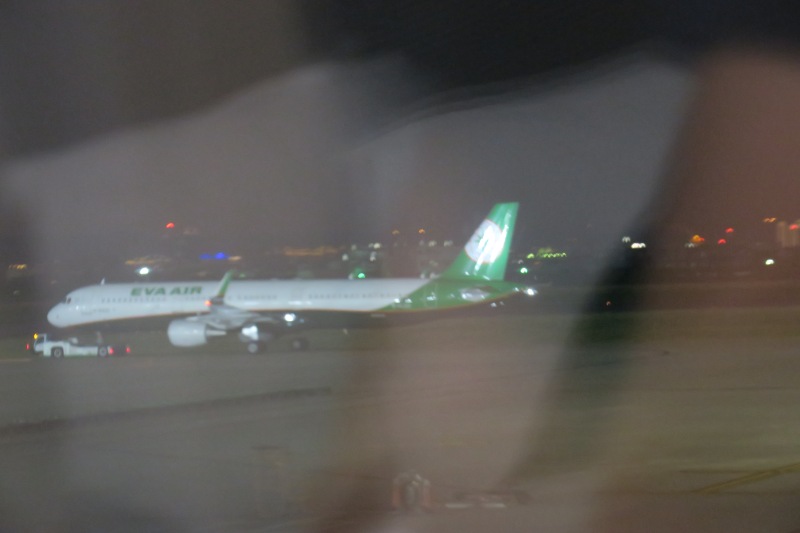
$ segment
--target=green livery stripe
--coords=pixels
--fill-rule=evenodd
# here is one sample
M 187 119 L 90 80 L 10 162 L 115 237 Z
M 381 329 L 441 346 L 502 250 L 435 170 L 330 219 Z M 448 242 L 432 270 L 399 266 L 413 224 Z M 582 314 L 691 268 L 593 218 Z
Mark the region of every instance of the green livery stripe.
M 419 311 L 460 307 L 483 304 L 506 297 L 524 291 L 526 287 L 514 283 L 502 281 L 487 281 L 451 280 L 439 278 L 424 285 L 410 294 L 379 310 L 382 312 Z

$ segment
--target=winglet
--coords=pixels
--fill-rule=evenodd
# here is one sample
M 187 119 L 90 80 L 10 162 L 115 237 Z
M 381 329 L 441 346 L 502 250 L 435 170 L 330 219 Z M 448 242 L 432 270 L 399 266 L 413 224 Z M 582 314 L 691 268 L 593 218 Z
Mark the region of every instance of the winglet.
M 205 302 L 208 307 L 211 307 L 213 305 L 222 305 L 224 302 L 225 295 L 229 286 L 231 279 L 235 273 L 235 270 L 228 270 L 224 275 L 220 283 L 214 296 Z
M 224 298 L 232 277 L 235 273 L 235 270 L 228 270 L 224 275 L 217 290 L 216 294 L 214 298 Z
M 442 273 L 441 277 L 455 279 L 470 279 L 503 280 L 509 257 L 510 248 L 519 206 L 518 202 L 496 204 L 483 222 L 475 231 L 460 254 L 449 268 Z

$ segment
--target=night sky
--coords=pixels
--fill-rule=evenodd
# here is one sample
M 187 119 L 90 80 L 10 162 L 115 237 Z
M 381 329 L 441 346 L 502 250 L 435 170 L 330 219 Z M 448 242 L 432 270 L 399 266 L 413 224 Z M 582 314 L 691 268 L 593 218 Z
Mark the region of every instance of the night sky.
M 300 244 L 373 238 L 395 225 L 430 224 L 449 235 L 462 236 L 494 201 L 521 200 L 523 235 L 531 241 L 564 240 L 606 227 L 608 240 L 639 214 L 669 167 L 663 163 L 678 130 L 697 60 L 720 44 L 742 42 L 792 47 L 799 20 L 789 3 L 729 1 L 644 2 L 560 1 L 527 2 L 322 0 L 253 2 L 149 1 L 130 3 L 89 0 L 72 4 L 48 0 L 0 2 L 0 151 L 3 155 L 1 236 L 48 250 L 55 244 L 84 253 L 102 239 L 113 241 L 125 233 L 149 231 L 170 216 L 223 240 L 292 240 Z M 616 219 L 620 204 L 631 209 Z

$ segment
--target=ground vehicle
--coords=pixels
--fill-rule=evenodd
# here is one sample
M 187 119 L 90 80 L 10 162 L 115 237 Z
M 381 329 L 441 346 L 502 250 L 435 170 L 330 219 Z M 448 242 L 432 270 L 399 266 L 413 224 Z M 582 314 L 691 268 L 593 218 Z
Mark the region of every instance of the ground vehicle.
M 46 334 L 35 334 L 32 348 L 35 353 L 47 357 L 61 358 L 67 356 L 94 356 L 105 357 L 111 355 L 123 355 L 130 352 L 130 346 L 119 346 L 101 343 L 99 344 L 80 344 L 75 336 L 65 339 L 56 339 L 45 333 Z

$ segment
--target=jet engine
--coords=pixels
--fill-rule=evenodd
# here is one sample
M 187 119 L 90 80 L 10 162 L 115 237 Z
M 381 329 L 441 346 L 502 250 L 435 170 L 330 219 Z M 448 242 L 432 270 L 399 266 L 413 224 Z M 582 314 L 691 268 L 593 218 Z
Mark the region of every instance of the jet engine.
M 205 323 L 200 321 L 187 319 L 180 319 L 171 321 L 168 327 L 167 332 L 169 340 L 174 346 L 187 347 L 199 346 L 206 344 L 211 337 L 225 335 L 225 331 L 211 328 Z

